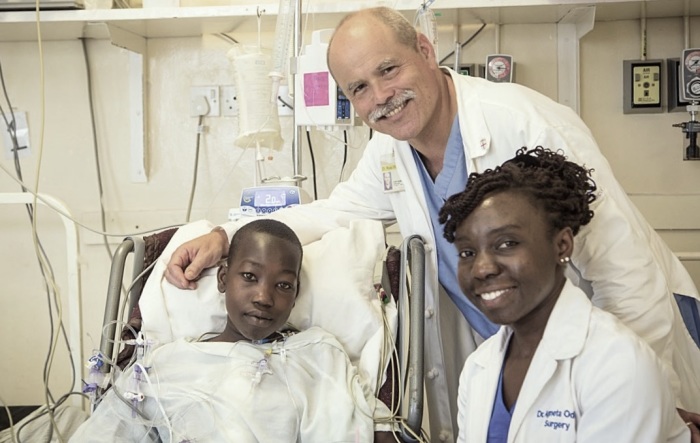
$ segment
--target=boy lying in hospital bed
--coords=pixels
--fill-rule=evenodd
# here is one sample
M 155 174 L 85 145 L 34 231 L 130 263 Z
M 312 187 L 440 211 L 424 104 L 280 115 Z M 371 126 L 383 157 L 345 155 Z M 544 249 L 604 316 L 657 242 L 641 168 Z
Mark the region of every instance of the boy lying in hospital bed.
M 285 327 L 299 292 L 303 248 L 294 232 L 282 223 L 271 220 L 255 220 L 239 230 L 233 238 L 228 261 L 219 267 L 217 277 L 219 292 L 225 292 L 227 316 L 224 332 L 204 336 L 197 341 L 180 339 L 161 346 L 122 374 L 92 415 L 72 437 L 71 442 L 98 441 L 158 441 L 175 442 L 194 441 L 277 442 L 369 442 L 373 440 L 374 428 L 373 417 L 377 408 L 386 408 L 361 384 L 359 375 L 342 346 L 332 335 L 317 326 L 300 332 Z M 378 433 L 379 440 L 393 437 L 388 433 Z

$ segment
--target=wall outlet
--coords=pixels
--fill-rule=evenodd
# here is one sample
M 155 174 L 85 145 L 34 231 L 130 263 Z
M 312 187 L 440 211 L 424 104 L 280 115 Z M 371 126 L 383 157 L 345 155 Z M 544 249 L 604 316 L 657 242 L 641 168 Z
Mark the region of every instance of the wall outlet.
M 218 86 L 192 86 L 190 90 L 190 117 L 197 117 L 201 115 L 208 116 L 220 116 L 220 94 Z M 202 104 L 202 98 L 203 96 L 208 106 L 204 107 Z
M 236 90 L 235 86 L 231 85 L 225 85 L 221 87 L 221 111 L 223 116 L 227 116 L 232 117 L 238 116 L 239 108 L 236 94 Z

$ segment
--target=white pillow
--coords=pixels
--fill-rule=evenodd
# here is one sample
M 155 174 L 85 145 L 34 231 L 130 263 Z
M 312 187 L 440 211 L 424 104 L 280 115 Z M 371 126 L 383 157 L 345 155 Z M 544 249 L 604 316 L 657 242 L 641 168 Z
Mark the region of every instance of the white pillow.
M 299 295 L 289 321 L 302 330 L 312 325 L 321 327 L 335 335 L 364 377 L 375 380 L 381 352 L 383 352 L 384 332 L 381 303 L 378 299 L 374 287 L 375 264 L 382 260 L 384 251 L 384 231 L 380 221 L 353 221 L 349 228 L 341 228 L 328 232 L 323 238 L 304 247 L 304 253 Z M 211 231 L 213 225 L 206 221 L 198 221 L 179 227 L 155 265 L 152 273 L 145 285 L 140 302 L 144 335 L 160 344 L 184 337 L 197 338 L 206 332 L 221 332 L 226 324 L 225 297 L 217 291 L 216 268 L 207 269 L 199 281 L 197 290 L 181 290 L 168 283 L 164 276 L 165 268 L 175 248 L 184 242 Z M 396 311 L 394 305 L 387 305 L 389 324 L 395 329 Z

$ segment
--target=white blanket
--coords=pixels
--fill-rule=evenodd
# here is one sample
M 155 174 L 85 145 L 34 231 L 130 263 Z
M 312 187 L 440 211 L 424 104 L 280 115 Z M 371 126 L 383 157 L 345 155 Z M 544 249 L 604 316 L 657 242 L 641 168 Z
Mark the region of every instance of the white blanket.
M 371 442 L 373 438 L 373 410 L 375 402 L 373 393 L 363 391 L 356 370 L 335 338 L 319 328 L 311 328 L 288 338 L 284 343 L 256 345 L 247 342 L 227 343 L 195 342 L 179 340 L 154 350 L 148 381 L 141 381 L 139 388 L 134 384 L 133 367 L 123 374 L 117 382 L 117 391 L 124 395 L 128 391 L 140 391 L 146 394 L 142 409 L 148 419 L 132 416 L 132 411 L 110 390 L 91 418 L 77 430 L 70 442 L 144 442 L 158 441 L 156 436 L 147 434 L 152 425 L 157 429 L 158 437 L 165 442 L 279 442 Z M 253 381 L 267 352 L 271 351 L 257 383 Z

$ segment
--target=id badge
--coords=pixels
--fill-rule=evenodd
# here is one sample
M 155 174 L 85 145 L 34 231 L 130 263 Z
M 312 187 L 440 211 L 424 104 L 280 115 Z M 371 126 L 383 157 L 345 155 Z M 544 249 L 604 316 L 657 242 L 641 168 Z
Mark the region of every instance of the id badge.
M 380 161 L 381 163 L 381 171 L 383 179 L 383 189 L 385 193 L 390 193 L 404 191 L 405 189 L 404 185 L 398 174 L 395 161 L 393 154 L 388 154 L 381 157 Z

